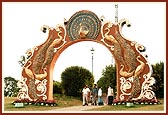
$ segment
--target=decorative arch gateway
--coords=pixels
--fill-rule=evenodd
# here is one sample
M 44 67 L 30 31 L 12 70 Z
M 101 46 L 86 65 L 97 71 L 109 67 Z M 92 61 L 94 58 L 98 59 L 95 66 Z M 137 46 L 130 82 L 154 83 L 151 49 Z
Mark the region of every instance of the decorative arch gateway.
M 116 100 L 121 101 L 138 100 L 146 98 L 147 99 L 152 99 L 156 97 L 150 86 L 154 84 L 154 79 L 155 78 L 151 77 L 152 72 L 152 68 L 147 59 L 141 52 L 145 51 L 144 47 L 136 42 L 126 39 L 123 35 L 121 30 L 124 24 L 130 26 L 129 20 L 123 19 L 117 23 L 113 23 L 110 21 L 106 21 L 97 17 L 97 15 L 90 11 L 82 10 L 83 11 L 76 12 L 69 20 L 64 22 L 64 24 L 60 24 L 55 27 L 57 28 L 53 28 L 46 26 L 41 27 L 43 32 L 48 31 L 48 37 L 46 41 L 40 45 L 28 50 L 26 54 L 27 54 L 27 59 L 23 66 L 22 75 L 22 79 L 18 82 L 18 86 L 21 88 L 18 95 L 18 99 L 22 100 L 27 99 L 31 101 L 39 100 L 44 102 L 53 101 L 53 72 L 55 63 L 60 55 L 66 48 L 75 43 L 83 41 L 91 41 L 99 43 L 105 46 L 110 51 L 114 58 L 116 63 L 117 71 L 116 73 L 117 77 L 117 93 Z

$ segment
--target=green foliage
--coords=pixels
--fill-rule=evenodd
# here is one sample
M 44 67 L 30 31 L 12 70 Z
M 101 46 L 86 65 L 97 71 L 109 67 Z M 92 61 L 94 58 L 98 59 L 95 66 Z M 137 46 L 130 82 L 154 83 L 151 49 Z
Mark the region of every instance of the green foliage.
M 73 96 L 78 97 L 76 96 L 81 96 L 81 93 L 84 86 L 86 84 L 90 87 L 92 87 L 94 82 L 94 78 L 90 71 L 82 67 L 76 66 L 73 66 L 66 68 L 64 72 L 61 74 L 61 78 L 62 82 L 61 84 L 63 89 L 63 93 L 68 96 Z
M 104 68 L 106 69 L 103 69 L 102 73 L 102 77 L 98 80 L 97 84 L 99 84 L 97 85 L 102 87 L 102 91 L 105 93 L 107 93 L 107 87 L 110 86 L 114 89 L 114 93 L 116 90 L 116 66 L 110 65 L 109 65 Z
M 161 98 L 163 98 L 164 94 L 164 63 L 162 62 L 158 63 L 154 64 L 156 65 L 152 65 L 153 69 L 153 72 L 152 77 L 154 77 L 156 81 L 156 83 L 152 86 L 154 93 L 155 91 L 156 97 Z
M 17 96 L 17 94 L 19 90 L 18 86 L 17 88 L 17 83 L 18 81 L 13 78 L 9 76 L 7 77 L 5 77 L 4 80 L 4 96 L 12 96 L 10 97 L 15 96 Z
M 53 81 L 53 94 L 62 94 L 62 90 L 61 83 L 57 81 Z

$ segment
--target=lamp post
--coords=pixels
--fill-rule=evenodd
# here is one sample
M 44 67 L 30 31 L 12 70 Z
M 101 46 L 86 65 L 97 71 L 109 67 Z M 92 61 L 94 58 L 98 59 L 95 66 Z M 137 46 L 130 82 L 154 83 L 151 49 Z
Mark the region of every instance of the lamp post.
M 93 56 L 95 49 L 94 51 L 93 46 L 91 50 L 90 49 L 92 56 L 92 75 L 93 73 Z

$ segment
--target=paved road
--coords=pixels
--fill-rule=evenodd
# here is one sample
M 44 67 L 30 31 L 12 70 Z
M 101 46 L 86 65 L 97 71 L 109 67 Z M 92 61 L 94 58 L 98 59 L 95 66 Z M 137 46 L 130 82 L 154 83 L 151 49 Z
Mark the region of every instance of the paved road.
M 84 106 L 80 105 L 82 106 L 73 106 L 69 107 L 59 108 L 52 110 L 48 110 L 54 112 L 54 111 L 67 112 L 69 111 L 74 112 L 79 111 L 77 112 L 81 111 L 88 110 L 90 109 L 102 107 L 103 106 L 95 106 L 87 105 L 89 106 Z

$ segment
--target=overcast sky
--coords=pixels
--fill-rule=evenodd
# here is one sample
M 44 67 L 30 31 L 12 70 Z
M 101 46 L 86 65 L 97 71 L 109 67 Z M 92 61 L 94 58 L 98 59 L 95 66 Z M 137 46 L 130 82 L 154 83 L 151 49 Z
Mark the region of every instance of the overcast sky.
M 20 57 L 21 55 L 25 55 L 26 50 L 40 45 L 46 41 L 48 35 L 40 31 L 40 29 L 43 25 L 47 25 L 51 27 L 56 27 L 57 24 L 62 24 L 64 18 L 68 19 L 75 13 L 81 10 L 89 10 L 95 13 L 99 17 L 104 16 L 106 20 L 114 21 L 115 13 L 114 2 L 98 3 L 99 2 L 91 3 L 56 3 L 24 3 L 26 2 L 21 3 L 15 2 L 17 3 L 3 3 L 2 6 L 2 56 L 2 73 L 3 77 L 11 76 L 19 80 L 21 79 L 21 75 L 22 69 L 18 62 L 21 58 Z M 122 31 L 124 35 L 132 41 L 136 41 L 146 47 L 146 54 L 148 55 L 148 59 L 151 64 L 154 64 L 161 61 L 165 62 L 166 52 L 166 3 L 151 3 L 132 3 L 128 3 L 118 3 L 118 14 L 119 20 L 124 18 L 128 19 L 131 23 L 131 27 L 124 27 Z M 110 64 L 114 62 L 113 58 L 111 54 L 106 47 L 100 44 L 92 42 L 79 42 L 69 47 L 61 54 L 56 63 L 54 71 L 54 80 L 60 81 L 60 75 L 65 68 L 72 66 L 82 66 L 91 71 L 92 70 L 91 61 L 91 54 L 90 50 L 92 47 L 95 49 L 94 56 L 93 72 L 96 81 L 101 77 L 101 73 L 105 66 Z

